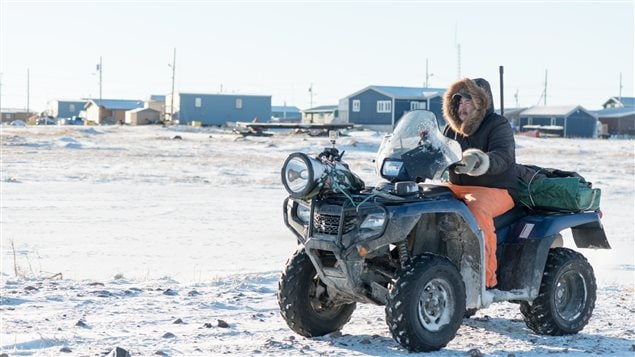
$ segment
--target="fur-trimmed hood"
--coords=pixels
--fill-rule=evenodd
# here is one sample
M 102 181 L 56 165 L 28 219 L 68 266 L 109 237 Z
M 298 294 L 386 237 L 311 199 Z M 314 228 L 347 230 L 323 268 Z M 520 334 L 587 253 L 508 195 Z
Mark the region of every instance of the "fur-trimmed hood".
M 443 113 L 448 123 L 452 130 L 461 135 L 468 137 L 477 131 L 486 116 L 493 111 L 493 104 L 492 95 L 489 83 L 485 80 L 481 78 L 473 79 L 465 78 L 452 84 L 445 94 L 443 100 Z M 458 111 L 460 97 L 454 97 L 459 91 L 468 93 L 471 97 L 475 107 L 475 110 L 472 115 L 464 121 L 460 119 Z

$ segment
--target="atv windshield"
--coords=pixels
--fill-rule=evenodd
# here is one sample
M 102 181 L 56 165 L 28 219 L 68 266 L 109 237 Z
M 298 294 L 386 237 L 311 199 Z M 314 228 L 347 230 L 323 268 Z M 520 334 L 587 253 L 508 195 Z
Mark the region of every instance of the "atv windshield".
M 400 172 L 400 178 L 415 181 L 422 181 L 426 179 L 440 179 L 447 168 L 460 160 L 462 154 L 460 144 L 452 139 L 445 137 L 438 127 L 436 116 L 431 112 L 424 110 L 415 110 L 407 113 L 400 119 L 393 132 L 385 137 L 380 147 L 376 160 L 376 172 L 384 177 L 388 178 L 382 171 L 386 172 L 384 165 L 397 165 Z M 405 170 L 401 170 L 402 165 Z

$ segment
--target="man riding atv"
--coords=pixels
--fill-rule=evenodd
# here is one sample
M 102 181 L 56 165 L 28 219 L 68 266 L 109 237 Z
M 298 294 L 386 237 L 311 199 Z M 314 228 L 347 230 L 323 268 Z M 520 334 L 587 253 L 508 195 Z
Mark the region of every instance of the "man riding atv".
M 393 132 L 384 138 L 375 161 L 377 173 L 385 180 L 373 187 L 366 185 L 342 159 L 343 154 L 333 145 L 315 156 L 297 152 L 289 155 L 281 169 L 281 179 L 289 195 L 283 202 L 283 219 L 298 241 L 298 250 L 288 261 L 279 281 L 278 301 L 282 316 L 293 331 L 306 337 L 321 336 L 342 328 L 349 321 L 358 302 L 385 305 L 386 322 L 394 339 L 409 351 L 433 351 L 444 347 L 454 338 L 465 316 L 499 301 L 518 302 L 527 327 L 537 334 L 552 335 L 574 334 L 586 327 L 595 306 L 596 284 L 593 269 L 583 255 L 569 248 L 563 248 L 561 230 L 570 229 L 577 248 L 610 248 L 600 220 L 599 191 L 596 199 L 563 211 L 514 207 L 510 195 L 514 193 L 514 142 L 510 126 L 504 118 L 493 114 L 489 86 L 486 81 L 465 79 L 454 84 L 446 95 L 446 110 L 450 126 L 441 133 L 434 113 L 423 110 L 412 110 L 400 118 Z M 439 182 L 448 170 L 450 175 L 450 185 Z
M 486 287 L 493 287 L 497 284 L 496 273 L 497 266 L 496 253 L 496 237 L 493 219 L 514 207 L 512 195 L 516 196 L 517 179 L 515 169 L 515 145 L 513 132 L 508 120 L 494 112 L 491 89 L 487 81 L 480 78 L 473 80 L 466 78 L 453 83 L 444 95 L 443 110 L 448 124 L 444 131 L 444 135 L 459 142 L 463 153 L 461 161 L 451 168 L 449 174 L 450 182 L 448 186 L 456 197 L 464 201 L 483 232 L 485 240 Z

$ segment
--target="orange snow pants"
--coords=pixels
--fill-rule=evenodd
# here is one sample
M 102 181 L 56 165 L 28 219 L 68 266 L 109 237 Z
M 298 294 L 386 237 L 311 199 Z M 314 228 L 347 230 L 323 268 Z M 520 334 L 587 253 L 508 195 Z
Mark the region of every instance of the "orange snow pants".
M 514 202 L 508 191 L 504 189 L 475 186 L 465 186 L 450 184 L 447 184 L 456 197 L 464 201 L 483 232 L 485 244 L 486 283 L 486 287 L 494 287 L 497 283 L 496 272 L 497 266 L 496 251 L 497 241 L 493 219 L 497 216 L 501 215 L 514 207 Z

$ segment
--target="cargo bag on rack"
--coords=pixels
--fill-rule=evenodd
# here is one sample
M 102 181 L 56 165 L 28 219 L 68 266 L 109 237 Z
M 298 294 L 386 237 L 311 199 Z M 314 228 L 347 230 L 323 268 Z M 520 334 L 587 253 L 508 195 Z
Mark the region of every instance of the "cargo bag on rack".
M 533 209 L 564 212 L 594 211 L 599 209 L 600 203 L 601 193 L 600 189 L 592 187 L 592 183 L 587 181 L 576 172 L 566 171 L 521 164 L 517 165 L 518 179 L 518 201 L 523 205 Z

